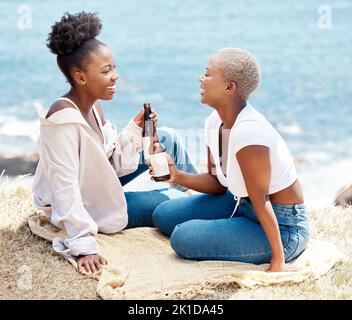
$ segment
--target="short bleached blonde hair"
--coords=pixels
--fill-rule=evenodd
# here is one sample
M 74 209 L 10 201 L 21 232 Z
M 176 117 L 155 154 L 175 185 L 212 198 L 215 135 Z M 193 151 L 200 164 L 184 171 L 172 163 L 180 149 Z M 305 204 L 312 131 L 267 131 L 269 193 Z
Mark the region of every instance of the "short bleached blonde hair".
M 246 100 L 255 90 L 259 85 L 261 81 L 261 71 L 259 63 L 257 59 L 249 52 L 243 49 L 237 48 L 222 48 L 215 54 L 220 57 L 220 67 L 224 74 L 225 80 L 231 82 L 236 82 L 238 92 L 241 99 Z

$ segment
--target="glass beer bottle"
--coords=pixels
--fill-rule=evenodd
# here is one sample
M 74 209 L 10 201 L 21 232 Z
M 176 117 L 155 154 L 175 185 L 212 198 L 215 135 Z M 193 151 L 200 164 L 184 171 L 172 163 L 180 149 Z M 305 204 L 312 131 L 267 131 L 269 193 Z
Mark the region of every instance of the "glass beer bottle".
M 151 108 L 149 103 L 144 103 L 143 107 L 145 111 L 144 116 L 143 142 L 144 163 L 148 165 L 152 165 L 154 173 L 153 177 L 156 182 L 170 180 L 170 173 L 165 151 L 164 145 L 160 142 L 158 138 L 154 121 L 150 117 L 151 112 L 152 114 Z
M 170 174 L 168 162 L 166 157 L 165 148 L 163 144 L 157 139 L 157 141 L 153 143 L 153 152 L 150 156 L 150 159 L 151 165 L 153 169 L 153 179 L 158 182 L 170 180 Z
M 144 106 L 144 126 L 142 136 L 143 134 L 143 146 L 144 162 L 146 165 L 150 165 L 150 154 L 152 153 L 153 141 L 155 140 L 156 130 L 154 122 L 151 118 L 150 120 L 150 114 L 152 113 L 151 108 L 149 103 L 144 103 L 143 108 Z

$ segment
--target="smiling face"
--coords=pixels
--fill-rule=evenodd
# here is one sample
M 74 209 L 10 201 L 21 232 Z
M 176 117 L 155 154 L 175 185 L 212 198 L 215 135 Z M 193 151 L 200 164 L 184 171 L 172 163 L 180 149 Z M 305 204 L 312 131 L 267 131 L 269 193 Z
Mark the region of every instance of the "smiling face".
M 115 84 L 119 77 L 115 69 L 115 62 L 111 51 L 107 47 L 100 45 L 95 51 L 91 53 L 82 71 L 78 69 L 73 70 L 73 77 L 76 83 L 90 95 L 98 99 L 107 100 L 111 100 L 116 90 L 116 84 Z
M 200 87 L 201 102 L 208 105 L 213 107 L 223 100 L 229 93 L 229 87 L 230 83 L 225 80 L 223 72 L 220 66 L 220 58 L 218 55 L 214 55 L 209 61 L 204 75 L 199 77 Z

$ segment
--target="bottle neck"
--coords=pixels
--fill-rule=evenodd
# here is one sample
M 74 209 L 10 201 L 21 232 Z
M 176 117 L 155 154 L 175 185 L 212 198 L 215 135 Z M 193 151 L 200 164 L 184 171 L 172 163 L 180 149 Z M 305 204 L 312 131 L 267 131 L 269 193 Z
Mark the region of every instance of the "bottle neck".
M 153 150 L 154 148 L 153 152 L 154 154 L 159 153 L 163 153 L 165 151 L 165 147 L 161 142 L 157 141 L 158 142 L 154 142 L 154 146 Z
M 156 136 L 156 130 L 154 121 L 149 119 L 150 120 L 144 121 L 143 137 L 152 137 Z
M 143 107 L 144 107 L 144 123 L 143 136 L 145 137 L 150 136 L 148 137 L 153 137 L 156 133 L 155 123 L 154 122 L 150 117 L 151 113 L 152 113 L 151 108 L 149 104 L 145 103 Z

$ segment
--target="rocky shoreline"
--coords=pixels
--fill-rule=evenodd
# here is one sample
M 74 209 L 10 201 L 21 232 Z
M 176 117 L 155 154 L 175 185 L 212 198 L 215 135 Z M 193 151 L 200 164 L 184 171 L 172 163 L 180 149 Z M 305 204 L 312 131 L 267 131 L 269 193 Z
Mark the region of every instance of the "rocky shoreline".
M 352 206 L 352 184 L 350 185 L 348 185 L 341 189 L 338 193 L 335 200 L 335 205 L 343 207 Z
M 12 177 L 14 176 L 30 174 L 34 174 L 39 160 L 39 157 L 37 153 L 13 154 L 15 153 L 7 153 L 3 154 L 0 154 L 0 174 L 3 173 L 3 175 Z

